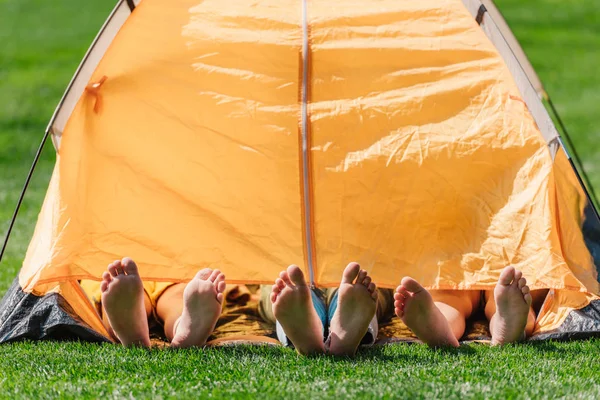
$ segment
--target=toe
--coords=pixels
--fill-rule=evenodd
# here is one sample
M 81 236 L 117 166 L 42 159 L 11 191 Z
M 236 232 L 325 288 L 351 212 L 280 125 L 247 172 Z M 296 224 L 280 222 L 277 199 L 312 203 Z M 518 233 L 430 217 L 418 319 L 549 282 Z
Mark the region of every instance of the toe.
M 358 275 L 358 274 L 360 270 L 360 266 L 359 264 L 355 262 L 350 262 L 346 267 L 343 272 L 342 277 L 342 283 L 348 284 L 352 284 Z
M 360 269 L 358 275 L 356 279 L 356 284 L 364 284 L 364 280 L 365 280 L 368 274 L 366 270 L 364 270 Z
M 225 291 L 226 287 L 226 282 L 224 281 L 219 281 L 216 286 L 218 294 L 219 293 L 223 293 Z
M 520 289 L 523 295 L 530 293 L 530 289 L 529 286 L 526 285 L 524 286 Z
M 278 293 L 272 292 L 270 296 L 271 303 L 275 303 L 277 299 Z
M 417 281 L 410 277 L 404 277 L 401 282 L 401 284 L 408 292 L 413 293 L 418 293 L 424 290 L 425 290 Z
M 109 286 L 109 282 L 106 280 L 102 280 L 100 288 L 102 293 L 103 293 L 107 290 Z
M 513 279 L 512 286 L 517 287 L 518 287 L 520 279 L 522 278 L 522 272 L 518 270 L 515 270 L 515 274 Z
M 275 280 L 275 286 L 277 286 L 279 290 L 283 290 L 284 289 L 286 285 L 284 281 L 280 278 L 277 278 L 276 282 Z
M 123 265 L 121 261 L 120 261 L 116 264 L 115 268 L 117 275 L 125 275 L 124 268 L 123 270 Z
M 502 271 L 499 278 L 498 283 L 499 284 L 505 286 L 507 286 L 511 284 L 511 283 L 514 279 L 515 275 L 515 271 L 514 267 L 510 266 L 506 266 Z
M 518 282 L 518 286 L 520 290 L 521 289 L 525 286 L 526 286 L 527 282 L 525 278 L 523 277 L 521 277 Z
M 531 306 L 532 302 L 532 297 L 530 293 L 528 293 L 524 295 L 524 298 L 525 302 L 529 305 L 527 306 Z
M 126 257 L 122 259 L 121 264 L 124 271 L 127 275 L 137 275 L 139 274 L 137 265 L 136 264 L 131 258 L 127 257 Z
M 112 277 L 110 273 L 107 271 L 105 271 L 102 276 L 102 279 L 108 283 L 110 283 L 112 281 Z
M 410 293 L 406 288 L 402 286 L 399 292 L 404 298 L 406 298 L 410 297 Z
M 402 318 L 404 313 L 404 303 L 397 301 L 395 301 L 394 304 L 394 309 L 395 313 L 398 317 Z
M 371 293 L 371 296 L 373 300 L 377 300 L 378 296 L 378 292 L 375 290 L 374 289 Z
M 215 270 L 214 269 L 208 279 L 209 281 L 214 283 L 219 275 L 221 274 L 220 270 L 216 269 Z
M 372 281 L 372 278 L 368 276 L 367 276 L 362 282 L 363 285 L 368 288 Z
M 287 271 L 282 271 L 279 276 L 282 281 L 283 281 L 285 285 L 292 287 L 294 286 L 290 279 L 289 275 L 288 275 Z
M 202 280 L 207 280 L 210 276 L 212 272 L 212 269 L 208 268 L 201 269 L 203 270 L 198 271 L 195 277 L 196 278 Z
M 224 294 L 222 293 L 218 293 L 216 297 L 217 301 L 221 304 L 223 303 L 224 298 Z
M 411 296 L 410 293 L 403 287 L 401 286 L 397 288 L 395 293 L 394 294 L 394 299 L 403 301 Z
M 292 265 L 288 267 L 287 272 L 288 275 L 293 284 L 297 286 L 306 286 L 306 282 L 302 270 L 296 265 Z
M 118 264 L 119 266 L 120 262 L 119 260 L 116 260 L 107 267 L 107 271 L 109 272 L 112 277 L 116 277 L 118 275 L 117 266 Z
M 375 283 L 371 282 L 368 286 L 368 288 L 367 288 L 369 292 L 374 293 L 376 289 L 376 287 Z
M 276 293 L 276 294 L 280 293 L 282 289 L 276 285 L 273 285 L 271 293 Z

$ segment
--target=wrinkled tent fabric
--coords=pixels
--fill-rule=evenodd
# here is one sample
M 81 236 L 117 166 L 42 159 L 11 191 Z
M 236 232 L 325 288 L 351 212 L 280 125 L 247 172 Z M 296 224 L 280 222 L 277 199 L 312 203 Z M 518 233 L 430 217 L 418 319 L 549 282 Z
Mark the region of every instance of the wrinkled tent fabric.
M 50 292 L 62 294 L 84 323 L 102 335 L 107 335 L 97 314 L 80 289 L 78 279 L 98 280 L 109 261 L 127 255 L 137 260 L 144 280 L 184 282 L 202 267 L 220 268 L 232 283 L 271 283 L 283 266 L 296 262 L 317 286 L 336 286 L 345 263 L 356 259 L 381 287 L 393 288 L 407 274 L 433 289 L 491 289 L 506 264 L 521 268 L 532 289 L 551 288 L 534 330 L 537 336 L 559 331 L 574 310 L 589 308 L 600 292 L 590 236 L 585 231 L 598 233 L 596 217 L 562 148 L 558 148 L 556 130 L 539 119 L 538 99 L 526 95 L 527 79 L 510 72 L 515 68 L 485 34 L 496 29 L 491 20 L 480 28 L 469 8 L 475 1 L 446 0 L 349 2 L 345 1 L 179 1 L 143 0 L 131 14 L 122 1 L 104 29 L 113 41 L 103 36 L 89 57 L 97 63 L 84 89 L 79 78 L 72 86 L 82 94 L 74 103 L 72 90 L 50 124 L 59 155 L 44 205 L 18 281 L 23 292 L 43 296 Z M 588 320 L 588 332 L 600 330 L 593 313 Z

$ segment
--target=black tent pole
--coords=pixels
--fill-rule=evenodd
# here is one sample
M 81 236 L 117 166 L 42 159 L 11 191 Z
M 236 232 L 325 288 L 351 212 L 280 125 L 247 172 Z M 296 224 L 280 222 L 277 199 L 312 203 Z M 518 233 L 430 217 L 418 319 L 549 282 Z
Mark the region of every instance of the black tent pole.
M 13 215 L 1 250 L 0 251 L 0 263 L 5 251 L 15 222 L 26 192 L 35 169 L 39 160 L 41 156 L 42 151 L 45 144 L 49 135 L 49 130 L 47 130 L 44 135 L 41 142 L 36 154 L 23 188 Z

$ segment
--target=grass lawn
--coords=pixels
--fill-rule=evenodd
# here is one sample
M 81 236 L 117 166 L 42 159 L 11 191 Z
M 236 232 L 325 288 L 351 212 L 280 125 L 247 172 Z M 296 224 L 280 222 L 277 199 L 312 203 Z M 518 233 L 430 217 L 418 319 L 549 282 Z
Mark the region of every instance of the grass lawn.
M 381 398 L 582 398 L 600 398 L 600 384 L 597 379 L 600 369 L 597 357 L 600 347 L 600 340 L 564 344 L 542 343 L 497 349 L 482 345 L 465 346 L 457 350 L 434 351 L 420 345 L 400 345 L 381 347 L 364 352 L 354 359 L 336 359 L 331 357 L 301 358 L 285 348 L 238 348 L 176 351 L 162 350 L 125 349 L 112 345 L 45 343 L 29 343 L 0 346 L 0 383 L 4 395 L 13 394 L 15 398 L 43 397 L 77 398 L 204 398 L 212 396 L 219 398 L 278 398 L 287 392 L 287 397 L 312 399 L 358 397 Z
M 0 346 L 0 398 L 46 397 L 50 398 L 193 397 L 277 397 L 289 390 L 297 398 L 367 396 L 371 397 L 464 398 L 519 398 L 536 397 L 600 398 L 600 340 L 569 343 L 542 343 L 494 348 L 473 344 L 453 351 L 434 351 L 419 345 L 393 345 L 366 351 L 353 360 L 324 357 L 301 359 L 290 350 L 279 348 L 212 349 L 207 351 L 129 350 L 117 346 L 70 343 L 22 343 Z M 49 119 L 84 52 L 114 4 L 113 0 L 0 0 L 0 237 L 3 238 L 33 155 Z M 600 154 L 595 145 L 600 137 L 600 115 L 596 112 L 600 99 L 600 24 L 600 1 L 564 0 L 496 0 L 534 64 L 567 125 L 597 192 L 600 192 Z M 48 145 L 32 182 L 5 257 L 0 266 L 0 295 L 4 292 L 18 272 L 33 230 L 54 161 L 53 146 Z

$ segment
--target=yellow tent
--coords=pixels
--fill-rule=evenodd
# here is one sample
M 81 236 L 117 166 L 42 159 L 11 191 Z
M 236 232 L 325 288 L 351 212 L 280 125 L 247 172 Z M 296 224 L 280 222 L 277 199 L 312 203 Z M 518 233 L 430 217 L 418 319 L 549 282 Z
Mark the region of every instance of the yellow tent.
M 541 101 L 542 86 L 492 2 L 476 0 L 365 1 L 331 0 L 178 0 L 119 1 L 81 65 L 47 128 L 57 150 L 56 166 L 31 245 L 18 278 L 18 289 L 31 296 L 61 295 L 90 329 L 105 334 L 98 316 L 77 285 L 80 279 L 98 280 L 109 261 L 127 255 L 137 260 L 144 280 L 186 281 L 201 267 L 219 267 L 231 282 L 271 283 L 283 266 L 297 262 L 316 286 L 336 286 L 342 269 L 349 260 L 359 261 L 381 287 L 393 288 L 407 274 L 431 288 L 457 289 L 492 289 L 502 268 L 511 264 L 522 270 L 532 289 L 552 288 L 536 325 L 536 335 L 597 330 L 600 320 L 588 311 L 600 292 L 590 236 L 599 229 L 597 217 L 569 161 L 556 130 Z M 575 309 L 589 328 L 569 322 Z

